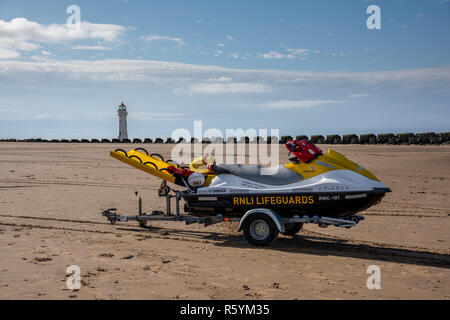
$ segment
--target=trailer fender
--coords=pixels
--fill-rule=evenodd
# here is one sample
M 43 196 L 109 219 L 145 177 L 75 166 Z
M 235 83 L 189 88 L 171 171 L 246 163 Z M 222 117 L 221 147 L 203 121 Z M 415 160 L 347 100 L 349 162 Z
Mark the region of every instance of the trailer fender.
M 246 218 L 253 213 L 257 213 L 256 212 L 265 214 L 271 218 L 273 220 L 277 227 L 280 233 L 284 233 L 285 232 L 284 227 L 284 225 L 280 223 L 281 220 L 280 216 L 274 211 L 270 209 L 264 208 L 256 208 L 258 209 L 254 209 L 247 211 L 240 221 L 239 224 L 238 231 L 242 231 L 243 224 Z

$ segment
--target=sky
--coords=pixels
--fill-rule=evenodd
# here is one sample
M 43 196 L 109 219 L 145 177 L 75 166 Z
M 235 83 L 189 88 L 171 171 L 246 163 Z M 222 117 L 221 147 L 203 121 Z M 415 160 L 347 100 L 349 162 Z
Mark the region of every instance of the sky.
M 117 107 L 122 101 L 128 106 L 128 137 L 169 137 L 175 129 L 185 128 L 193 133 L 194 120 L 203 120 L 203 129 L 216 128 L 225 133 L 226 129 L 279 129 L 280 135 L 321 134 L 427 132 L 450 132 L 450 0 L 382 1 L 355 0 L 235 1 L 142 1 L 136 0 L 46 1 L 0 0 L 0 138 L 112 138 L 118 135 Z M 380 9 L 380 29 L 369 29 L 366 22 L 374 12 L 366 10 L 374 4 Z M 80 9 L 80 22 L 72 15 L 77 12 L 67 8 L 74 5 Z

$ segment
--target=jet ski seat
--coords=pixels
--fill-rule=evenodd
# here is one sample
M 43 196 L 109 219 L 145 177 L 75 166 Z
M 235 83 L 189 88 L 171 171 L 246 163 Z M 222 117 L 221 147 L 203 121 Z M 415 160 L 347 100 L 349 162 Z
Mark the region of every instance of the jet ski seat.
M 269 185 L 285 185 L 297 182 L 303 180 L 303 176 L 289 169 L 282 165 L 270 168 L 259 165 L 226 164 L 222 164 L 218 165 L 214 165 L 214 171 L 217 175 L 224 174 L 229 174 L 233 175 L 256 182 Z

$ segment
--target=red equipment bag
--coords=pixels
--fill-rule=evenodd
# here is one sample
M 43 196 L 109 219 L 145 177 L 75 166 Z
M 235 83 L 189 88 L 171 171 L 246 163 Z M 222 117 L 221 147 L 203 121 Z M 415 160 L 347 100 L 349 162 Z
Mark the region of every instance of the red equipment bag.
M 304 140 L 299 141 L 295 140 L 291 140 L 286 143 L 286 147 L 289 151 L 295 155 L 298 160 L 304 163 L 308 163 L 323 153 L 321 149 L 312 143 Z
M 168 172 L 177 177 L 182 177 L 187 179 L 193 172 L 194 174 L 194 172 L 188 169 L 180 168 L 178 168 L 174 166 L 170 166 L 165 169 L 168 171 Z

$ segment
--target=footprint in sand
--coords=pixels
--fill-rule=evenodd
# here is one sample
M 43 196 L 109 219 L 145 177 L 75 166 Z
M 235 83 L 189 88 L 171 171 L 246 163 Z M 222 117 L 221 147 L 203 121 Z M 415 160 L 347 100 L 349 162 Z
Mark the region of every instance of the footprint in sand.
M 269 286 L 276 289 L 281 289 L 280 284 L 276 282 L 273 283 Z
M 129 255 L 121 258 L 122 259 L 131 259 L 135 257 L 133 255 Z
M 38 263 L 52 261 L 52 258 L 48 257 L 37 257 L 33 259 L 32 262 L 38 264 Z
M 110 257 L 108 258 L 114 257 L 114 254 L 110 253 L 102 253 L 97 256 L 102 257 Z

